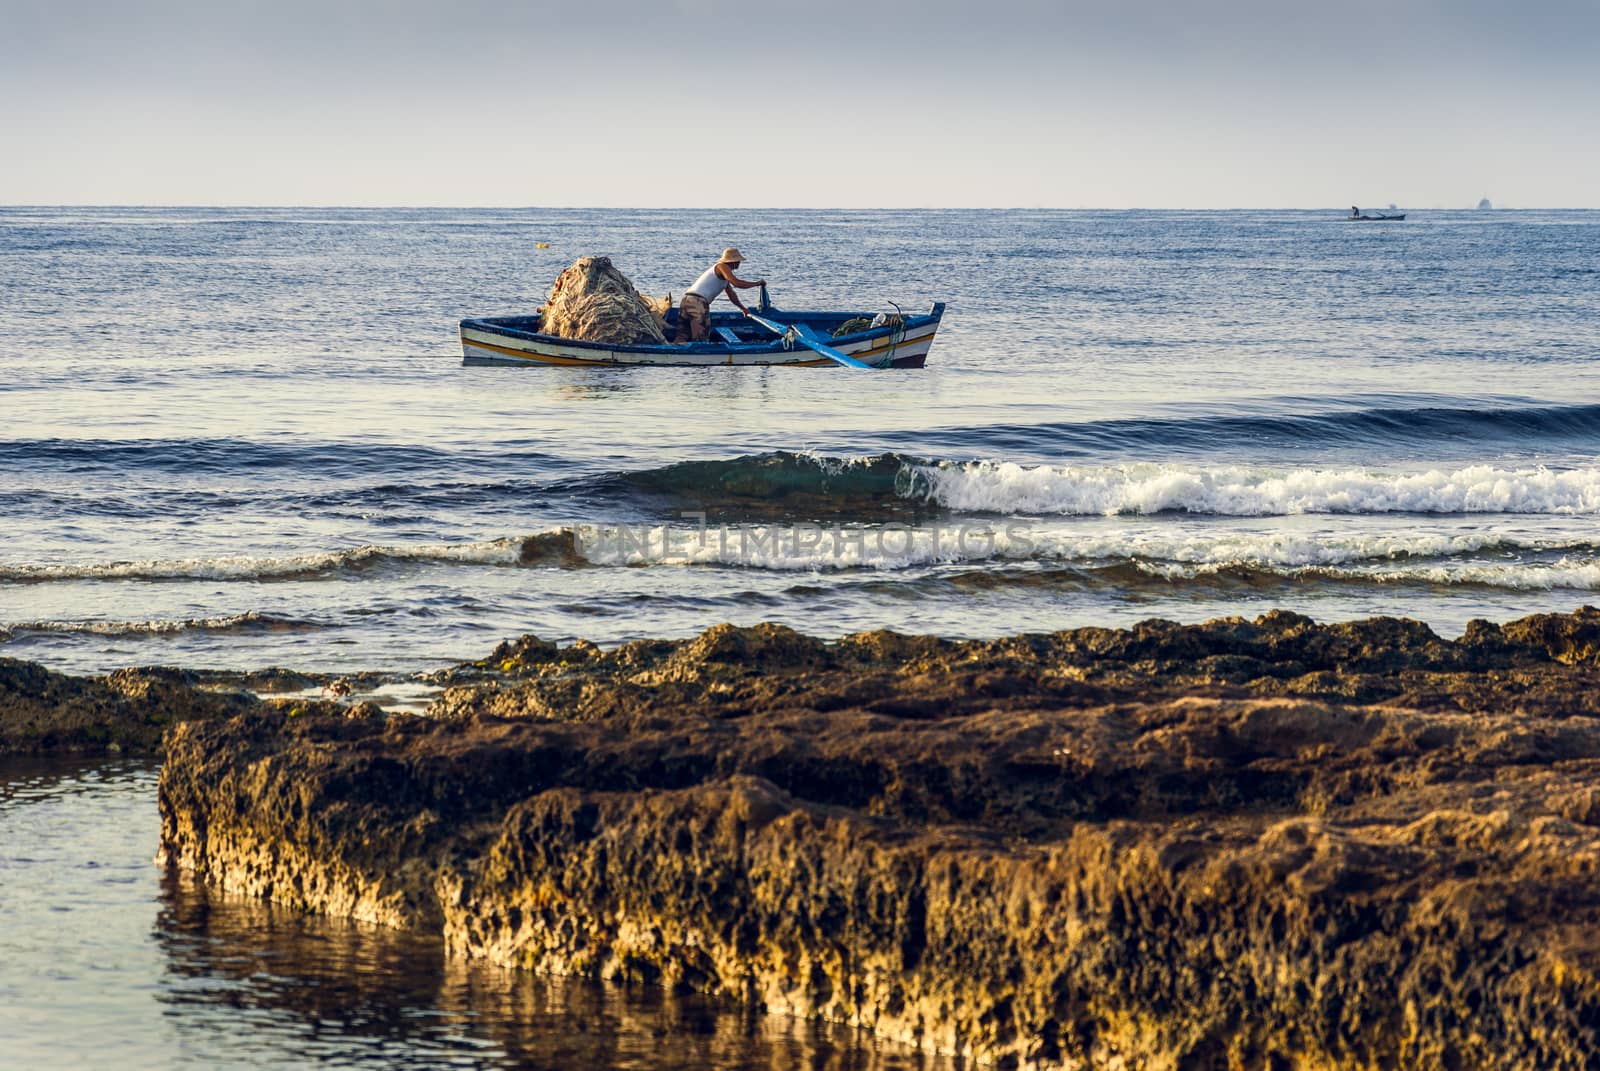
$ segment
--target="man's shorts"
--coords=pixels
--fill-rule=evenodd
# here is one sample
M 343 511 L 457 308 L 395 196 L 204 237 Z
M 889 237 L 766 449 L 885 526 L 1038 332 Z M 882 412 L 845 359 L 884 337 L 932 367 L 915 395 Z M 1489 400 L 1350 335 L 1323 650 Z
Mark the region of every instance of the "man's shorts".
M 709 335 L 710 304 L 704 299 L 694 294 L 685 294 L 680 303 L 677 333 L 675 339 L 676 343 L 705 341 Z

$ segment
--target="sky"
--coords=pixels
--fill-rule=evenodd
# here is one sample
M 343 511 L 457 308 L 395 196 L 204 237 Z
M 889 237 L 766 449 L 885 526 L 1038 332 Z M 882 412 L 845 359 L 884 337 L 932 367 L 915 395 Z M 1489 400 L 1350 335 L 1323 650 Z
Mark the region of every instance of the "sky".
M 0 0 L 0 204 L 88 204 L 742 207 L 1024 207 L 1181 208 L 1373 206 L 1468 207 L 1484 196 L 1509 207 L 1600 207 L 1600 0 L 1350 0 L 1341 4 L 1255 0 L 1071 0 L 734 2 L 730 0 L 440 0 Z

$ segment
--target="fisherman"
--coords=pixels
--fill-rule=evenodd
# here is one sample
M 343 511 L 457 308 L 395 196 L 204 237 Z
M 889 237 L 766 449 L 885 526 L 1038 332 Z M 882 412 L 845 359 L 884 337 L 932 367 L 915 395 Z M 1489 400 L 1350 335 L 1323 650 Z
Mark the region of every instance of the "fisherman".
M 1352 205 L 1351 216 L 1352 219 L 1356 219 L 1360 217 L 1360 211 L 1358 207 Z
M 720 258 L 698 278 L 681 299 L 675 343 L 702 341 L 708 337 L 710 322 L 710 305 L 721 294 L 726 293 L 730 301 L 747 317 L 751 314 L 735 294 L 735 290 L 766 286 L 766 280 L 749 281 L 738 278 L 735 271 L 742 263 L 742 255 L 737 248 L 730 247 L 724 250 Z

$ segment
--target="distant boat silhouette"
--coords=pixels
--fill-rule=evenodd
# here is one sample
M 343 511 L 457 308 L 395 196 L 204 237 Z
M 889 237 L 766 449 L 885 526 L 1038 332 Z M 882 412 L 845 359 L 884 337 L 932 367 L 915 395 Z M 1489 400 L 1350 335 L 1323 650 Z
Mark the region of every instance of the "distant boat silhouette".
M 1477 203 L 1477 209 L 1482 210 L 1492 210 L 1493 206 L 1489 198 L 1484 197 Z
M 1393 214 L 1377 213 L 1370 214 L 1364 213 L 1356 206 L 1352 206 L 1350 215 L 1343 218 L 1348 221 L 1403 221 L 1406 217 L 1404 213 Z M 1391 208 L 1396 207 L 1391 204 Z

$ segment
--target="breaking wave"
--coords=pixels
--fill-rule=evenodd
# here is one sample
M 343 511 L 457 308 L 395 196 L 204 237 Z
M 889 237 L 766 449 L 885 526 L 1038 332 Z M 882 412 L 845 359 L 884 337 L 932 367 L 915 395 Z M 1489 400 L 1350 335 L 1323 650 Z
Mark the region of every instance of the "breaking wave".
M 1312 585 L 1323 591 L 1354 587 L 1412 589 L 1452 588 L 1509 591 L 1600 591 L 1600 560 L 1576 560 L 1528 565 L 1407 565 L 1391 568 L 1367 567 L 1287 566 L 1240 562 L 1185 566 L 1168 563 L 1123 562 L 1095 565 L 1024 563 L 1010 567 L 973 567 L 930 572 L 879 574 L 856 583 L 852 590 L 890 594 L 911 590 L 926 593 L 958 593 L 1036 590 L 1156 595 L 1191 594 L 1270 593 Z
M 311 631 L 329 627 L 321 622 L 250 611 L 236 615 L 183 619 L 155 619 L 143 621 L 86 621 L 52 620 L 7 623 L 0 631 L 0 636 L 31 633 L 76 634 L 119 637 L 156 636 L 191 632 L 228 633 Z
M 1270 468 L 1186 464 L 1034 465 L 1000 460 L 928 461 L 896 453 L 847 457 L 780 451 L 728 459 L 686 462 L 583 480 L 585 497 L 625 492 L 648 499 L 662 512 L 698 510 L 715 519 L 765 519 L 925 516 L 941 512 L 1011 515 L 1103 516 L 1183 513 L 1246 517 L 1309 514 L 1467 513 L 1600 514 L 1600 467 L 1561 468 L 1479 465 L 1408 472 L 1387 472 L 1353 468 Z
M 1545 468 L 1503 468 L 1486 465 L 1408 473 L 1387 473 L 1350 469 L 1310 469 L 1278 471 L 1239 467 L 1206 467 L 1177 465 L 1079 466 L 1027 466 L 1011 462 L 981 461 L 917 467 L 918 485 L 930 499 L 949 509 L 975 513 L 1054 515 L 1146 515 L 1171 512 L 1250 517 L 1321 513 L 1358 514 L 1403 513 L 1450 514 L 1471 513 L 1600 514 L 1600 466 L 1557 471 Z
M 920 519 L 947 513 L 1078 516 L 1184 513 L 1224 516 L 1275 516 L 1299 514 L 1500 513 L 1581 515 L 1600 513 L 1600 466 L 1564 468 L 1485 463 L 1397 472 L 1353 467 L 1271 467 L 1176 461 L 1164 463 L 1038 463 L 1005 459 L 1004 449 L 970 460 L 929 458 L 894 452 L 844 456 L 782 450 L 742 456 L 673 462 L 653 467 L 532 479 L 516 475 L 520 462 L 504 462 L 491 474 L 465 471 L 459 479 L 396 480 L 391 470 L 372 481 L 300 495 L 265 486 L 252 491 L 181 486 L 108 493 L 57 486 L 0 491 L 0 504 L 15 515 L 145 518 L 148 514 L 299 513 L 337 516 L 462 514 L 480 510 L 589 518 L 603 516 L 678 518 L 697 511 L 716 521 L 789 521 L 799 519 Z M 61 458 L 75 457 L 82 444 L 54 445 Z M 295 457 L 324 472 L 335 471 L 309 455 Z M 290 563 L 287 570 L 320 569 L 319 563 Z M 431 456 L 433 472 L 448 462 Z M 1050 456 L 1070 456 L 1075 452 L 1061 448 Z
M 712 515 L 740 517 L 840 516 L 913 512 L 928 505 L 926 487 L 918 486 L 916 459 L 893 453 L 840 458 L 809 452 L 775 451 L 726 459 L 686 461 L 648 469 L 615 473 L 581 482 L 588 494 L 640 500 L 668 511 L 702 511 Z
M 81 580 L 279 580 L 314 579 L 342 573 L 358 572 L 396 563 L 426 562 L 496 565 L 532 564 L 548 553 L 559 553 L 560 544 L 571 539 L 560 532 L 479 542 L 380 546 L 370 545 L 330 551 L 276 556 L 246 556 L 199 557 L 128 561 L 0 565 L 0 583 L 35 583 Z
M 1553 562 L 1506 564 L 1482 563 L 1414 564 L 1396 567 L 1373 566 L 1284 568 L 1239 563 L 1197 567 L 1140 564 L 1142 572 L 1178 584 L 1219 580 L 1278 582 L 1354 583 L 1412 587 L 1473 587 L 1519 591 L 1600 591 L 1600 560 L 1564 558 Z
M 1300 534 L 1286 531 L 1173 530 L 1094 526 L 1081 532 L 1059 524 L 1046 528 L 1009 518 L 984 522 L 903 524 L 579 525 L 478 542 L 363 547 L 297 555 L 0 566 L 0 583 L 205 580 L 222 581 L 316 580 L 359 575 L 393 565 L 505 568 L 722 568 L 799 573 L 952 574 L 948 567 L 1003 570 L 1026 569 L 1103 584 L 1157 584 L 1303 581 L 1472 585 L 1521 590 L 1600 590 L 1600 536 L 1538 537 L 1490 531 L 1444 533 L 1417 531 Z M 140 622 L 39 622 L 9 625 L 14 630 L 106 633 L 315 628 L 318 623 L 251 613 L 232 617 Z
M 903 570 L 917 567 L 967 564 L 1066 563 L 1097 570 L 1129 567 L 1144 575 L 1175 578 L 1241 568 L 1281 576 L 1349 572 L 1375 579 L 1404 574 L 1430 578 L 1441 584 L 1478 582 L 1502 586 L 1526 586 L 1513 580 L 1525 573 L 1542 577 L 1526 587 L 1587 587 L 1600 573 L 1600 538 L 1534 539 L 1495 533 L 1448 534 L 1404 533 L 1306 536 L 1280 532 L 1163 534 L 1158 532 L 1099 531 L 1088 533 L 1041 531 L 1015 521 L 1000 524 L 731 526 L 702 529 L 662 526 L 650 528 L 578 528 L 573 535 L 576 552 L 586 564 L 622 566 L 723 566 L 786 571 Z

